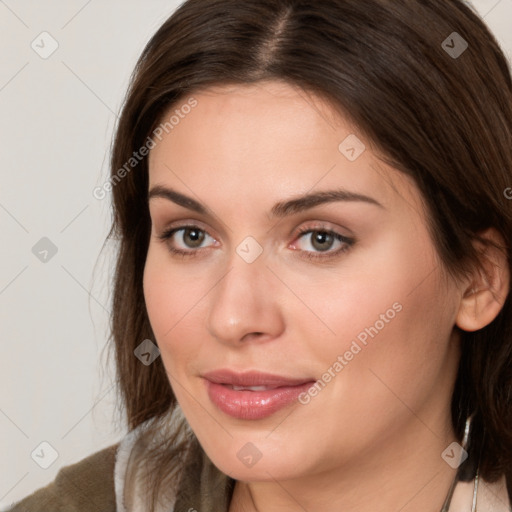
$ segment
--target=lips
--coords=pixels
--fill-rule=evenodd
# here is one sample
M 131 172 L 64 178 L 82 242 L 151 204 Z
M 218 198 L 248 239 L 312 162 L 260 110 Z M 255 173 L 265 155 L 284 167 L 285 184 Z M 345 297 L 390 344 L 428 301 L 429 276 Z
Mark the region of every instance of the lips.
M 208 395 L 213 404 L 223 412 L 235 418 L 246 420 L 255 420 L 265 418 L 296 401 L 300 394 L 308 390 L 316 380 L 312 378 L 293 378 L 254 371 L 242 373 L 237 373 L 230 370 L 217 370 L 203 375 L 207 389 Z
M 213 383 L 244 387 L 259 386 L 263 386 L 271 388 L 299 385 L 316 380 L 312 378 L 290 378 L 272 374 L 254 371 L 242 373 L 234 372 L 230 370 L 218 370 L 203 374 L 202 376 Z

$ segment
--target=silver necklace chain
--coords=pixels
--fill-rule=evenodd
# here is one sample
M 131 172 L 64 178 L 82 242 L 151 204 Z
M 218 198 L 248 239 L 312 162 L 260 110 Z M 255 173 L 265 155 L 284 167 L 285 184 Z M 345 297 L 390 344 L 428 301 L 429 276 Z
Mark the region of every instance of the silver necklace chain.
M 449 490 L 448 494 L 442 507 L 440 512 L 449 512 L 450 507 L 454 491 L 456 486 L 458 482 L 457 476 L 456 476 Z M 477 503 L 477 499 L 479 479 L 478 468 L 476 474 L 474 481 L 474 486 L 471 512 L 476 512 Z
M 458 482 L 458 471 L 453 480 L 443 505 L 440 512 L 449 512 L 450 506 L 455 489 Z M 477 503 L 477 499 L 479 479 L 479 472 L 477 466 L 474 482 L 473 496 L 471 512 L 476 512 Z M 468 418 L 466 422 L 464 434 L 462 442 L 462 446 L 464 450 L 467 448 L 470 431 L 471 424 L 473 417 L 473 415 Z

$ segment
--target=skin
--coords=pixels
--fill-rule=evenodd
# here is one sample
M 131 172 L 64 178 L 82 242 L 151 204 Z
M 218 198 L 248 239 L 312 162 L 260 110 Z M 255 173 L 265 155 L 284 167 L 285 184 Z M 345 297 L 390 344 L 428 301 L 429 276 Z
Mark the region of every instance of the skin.
M 411 179 L 381 163 L 369 140 L 319 98 L 281 82 L 263 82 L 249 86 L 222 86 L 194 94 L 198 104 L 150 153 L 150 190 L 159 184 L 199 201 L 209 212 L 202 215 L 160 196 L 150 199 L 152 231 L 144 274 L 144 291 L 149 317 L 173 391 L 204 450 L 219 469 L 237 480 L 230 511 L 426 511 L 439 511 L 455 472 L 440 456 L 454 439 L 449 406 L 460 353 L 455 324 L 472 331 L 492 321 L 501 307 L 489 294 L 506 296 L 507 275 L 482 283 L 470 277 L 463 281 L 453 279 L 443 270 L 431 239 L 420 192 Z M 295 403 L 262 420 L 234 419 L 219 410 L 209 399 L 201 374 L 215 369 L 258 370 L 287 376 L 320 378 L 350 347 L 352 342 L 397 302 L 402 308 L 307 405 Z M 306 194 L 341 188 L 371 197 L 382 206 L 360 201 L 336 201 L 276 219 L 270 214 L 274 205 Z M 332 258 L 307 259 L 307 254 L 325 255 L 311 234 L 299 235 L 299 229 L 334 231 L 356 242 Z M 337 148 L 352 133 L 367 145 L 361 156 L 351 163 Z M 199 248 L 183 230 L 167 240 L 158 239 L 167 229 L 192 224 L 207 233 Z M 235 250 L 250 235 L 264 251 L 253 263 L 247 263 Z M 239 460 L 236 453 L 250 441 L 263 456 L 250 469 Z M 171 247 L 196 253 L 195 257 L 174 255 Z M 335 240 L 327 254 L 347 245 Z

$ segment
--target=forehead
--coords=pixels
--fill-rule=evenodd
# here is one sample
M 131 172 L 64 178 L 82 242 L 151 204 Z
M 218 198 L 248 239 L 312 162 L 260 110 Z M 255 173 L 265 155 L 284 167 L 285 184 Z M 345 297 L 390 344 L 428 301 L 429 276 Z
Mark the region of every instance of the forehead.
M 324 99 L 283 82 L 261 82 L 256 84 L 215 86 L 192 94 L 171 107 L 162 118 L 163 124 L 173 116 L 173 121 L 150 152 L 150 187 L 155 184 L 182 187 L 185 183 L 195 191 L 223 201 L 230 196 L 248 195 L 261 205 L 261 197 L 277 196 L 281 199 L 312 190 L 345 187 L 356 193 L 373 194 L 382 204 L 389 204 L 399 196 L 410 195 L 412 182 L 404 175 L 378 161 L 372 150 L 370 141 L 365 140 L 356 128 Z M 183 108 L 192 97 L 194 101 L 194 109 Z

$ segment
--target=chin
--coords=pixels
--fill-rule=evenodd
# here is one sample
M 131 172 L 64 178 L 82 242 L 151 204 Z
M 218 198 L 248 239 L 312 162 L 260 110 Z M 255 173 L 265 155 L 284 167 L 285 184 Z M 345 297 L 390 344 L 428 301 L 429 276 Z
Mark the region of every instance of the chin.
M 207 444 L 203 445 L 200 434 L 198 438 L 206 453 L 215 466 L 224 473 L 237 480 L 251 482 L 263 482 L 276 480 L 286 480 L 296 478 L 302 474 L 305 469 L 304 460 L 312 460 L 304 454 L 291 455 L 294 451 L 290 443 L 286 444 L 277 436 L 273 439 L 269 435 L 269 429 L 258 434 L 240 435 L 235 435 L 222 443 L 207 436 Z

